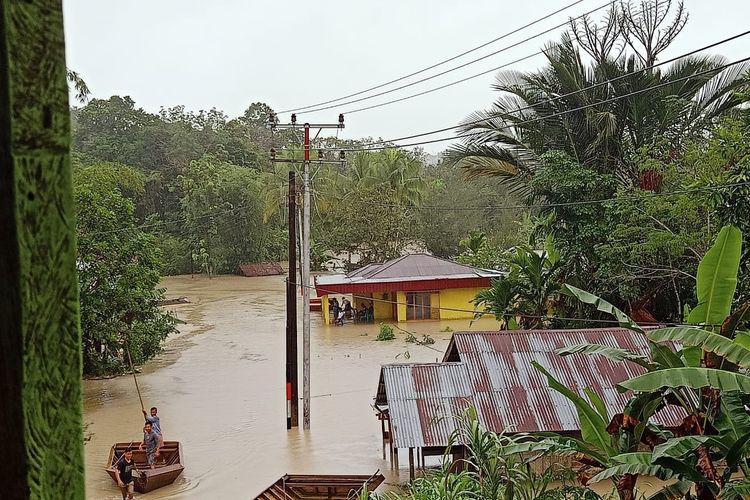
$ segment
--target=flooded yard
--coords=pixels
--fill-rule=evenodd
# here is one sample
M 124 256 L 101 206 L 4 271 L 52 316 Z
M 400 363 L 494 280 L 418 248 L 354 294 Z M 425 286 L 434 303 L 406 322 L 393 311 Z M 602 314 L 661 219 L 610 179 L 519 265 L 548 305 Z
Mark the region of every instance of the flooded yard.
M 423 362 L 441 360 L 453 330 L 488 330 L 498 328 L 492 319 L 483 319 L 470 327 L 469 320 L 415 322 L 399 325 L 419 335 L 429 334 L 436 343 L 426 347 L 405 342 L 406 333 L 396 330 L 396 341 L 376 342 L 378 325 L 368 324 L 323 325 L 320 313 L 312 312 L 311 431 L 286 430 L 285 378 L 285 293 L 283 276 L 252 278 L 225 276 L 213 278 L 183 276 L 164 279 L 168 297 L 187 296 L 191 303 L 170 306 L 183 322 L 179 334 L 168 340 L 162 353 L 144 367 L 139 382 L 146 407 L 158 406 L 165 439 L 181 441 L 184 451 L 185 473 L 172 485 L 148 494 L 147 498 L 251 498 L 285 473 L 325 473 L 370 474 L 379 468 L 386 476 L 385 488 L 409 478 L 402 456 L 400 471 L 391 471 L 389 462 L 382 459 L 380 425 L 372 408 L 381 364 L 406 361 Z M 90 440 L 85 446 L 88 499 L 121 499 L 118 489 L 104 471 L 110 446 L 117 441 L 140 441 L 143 420 L 132 376 L 85 381 L 84 415 Z M 302 342 L 299 338 L 300 370 Z

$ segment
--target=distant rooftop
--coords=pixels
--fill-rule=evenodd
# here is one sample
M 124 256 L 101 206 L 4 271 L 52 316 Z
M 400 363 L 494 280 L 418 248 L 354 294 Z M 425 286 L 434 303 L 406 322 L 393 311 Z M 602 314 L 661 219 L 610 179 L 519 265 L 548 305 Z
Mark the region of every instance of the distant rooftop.
M 488 286 L 491 278 L 503 276 L 503 272 L 473 267 L 424 253 L 406 255 L 381 263 L 366 265 L 347 274 L 323 275 L 317 278 L 318 295 L 321 295 L 321 289 L 344 293 L 352 291 L 381 291 L 382 287 L 372 287 L 371 285 L 379 284 L 424 281 L 443 281 L 442 285 L 445 285 L 445 280 L 465 280 L 460 286 Z M 450 287 L 450 286 L 437 286 L 434 288 Z M 393 290 L 399 288 L 394 285 Z

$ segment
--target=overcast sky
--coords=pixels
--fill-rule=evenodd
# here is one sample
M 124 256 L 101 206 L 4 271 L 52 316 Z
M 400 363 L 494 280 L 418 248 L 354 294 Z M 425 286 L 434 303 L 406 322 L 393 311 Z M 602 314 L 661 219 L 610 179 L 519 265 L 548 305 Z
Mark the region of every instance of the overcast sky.
M 350 94 L 423 68 L 502 35 L 569 4 L 574 0 L 537 0 L 513 1 L 381 0 L 261 1 L 239 0 L 64 0 L 68 67 L 80 73 L 97 99 L 126 94 L 147 111 L 183 104 L 190 110 L 218 108 L 235 118 L 252 102 L 263 100 L 277 110 L 309 105 Z M 374 110 L 346 114 L 346 129 L 340 137 L 355 138 L 367 136 L 393 138 L 454 125 L 474 110 L 491 105 L 493 73 L 447 89 Z M 663 58 L 672 57 L 748 29 L 750 0 L 684 0 L 691 17 L 686 29 Z M 382 97 L 299 117 L 301 121 L 335 122 L 338 113 L 419 92 L 498 66 L 538 51 L 547 42 L 559 40 L 557 32 L 551 32 L 460 70 Z M 585 0 L 558 15 L 413 79 L 421 78 L 511 45 L 603 4 L 605 0 Z M 733 60 L 750 55 L 748 39 L 743 38 L 712 50 Z M 542 56 L 513 65 L 513 69 L 528 70 L 542 66 Z M 447 142 L 424 146 L 429 153 L 445 149 Z

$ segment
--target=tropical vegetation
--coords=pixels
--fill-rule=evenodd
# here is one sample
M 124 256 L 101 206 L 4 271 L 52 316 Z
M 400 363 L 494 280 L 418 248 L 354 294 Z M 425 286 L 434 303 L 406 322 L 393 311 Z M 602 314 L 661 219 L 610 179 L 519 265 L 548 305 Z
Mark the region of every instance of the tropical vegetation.
M 602 22 L 587 18 L 574 22 L 560 39 L 543 47 L 547 63 L 537 71 L 498 73 L 493 106 L 468 117 L 459 133 L 462 142 L 437 160 L 418 149 L 361 150 L 372 138 L 348 140 L 324 136 L 313 141 L 313 155 L 332 162 L 311 167 L 313 268 L 344 269 L 391 258 L 409 251 L 426 251 L 479 267 L 497 269 L 508 273 L 474 301 L 478 314 L 497 317 L 503 328 L 547 328 L 559 326 L 594 326 L 607 314 L 586 309 L 563 292 L 563 283 L 590 291 L 642 322 L 682 322 L 685 311 L 697 305 L 694 289 L 698 265 L 721 227 L 729 223 L 750 235 L 750 116 L 745 106 L 749 96 L 747 68 L 742 64 L 728 65 L 724 58 L 697 53 L 674 61 L 663 58 L 688 21 L 682 4 L 663 0 L 650 0 L 637 4 L 615 3 Z M 234 272 L 242 262 L 286 259 L 288 217 L 288 179 L 289 168 L 299 172 L 300 164 L 272 163 L 269 151 L 274 147 L 278 158 L 299 158 L 299 135 L 293 131 L 272 131 L 266 127 L 270 105 L 252 102 L 240 116 L 230 117 L 218 109 L 191 111 L 180 105 L 148 113 L 127 96 L 85 100 L 89 91 L 79 74 L 68 75 L 82 102 L 71 110 L 79 219 L 80 272 L 100 271 L 94 252 L 136 250 L 144 255 L 113 255 L 143 265 L 144 280 L 134 284 L 113 265 L 106 278 L 86 278 L 124 292 L 123 311 L 148 299 L 149 308 L 160 300 L 159 275 L 199 272 L 207 276 Z M 138 361 L 151 357 L 172 327 L 161 313 L 133 324 L 123 312 L 116 323 L 106 318 L 103 299 L 90 295 L 99 288 L 81 287 L 87 318 L 83 325 L 87 372 L 116 371 L 125 365 L 124 339 L 129 338 Z M 746 245 L 740 260 L 736 304 L 750 300 L 750 245 Z M 108 184 L 116 187 L 102 193 L 103 182 L 79 179 L 111 176 L 113 168 L 119 172 Z M 139 351 L 136 332 L 149 339 Z M 115 246 L 119 236 L 130 245 Z M 338 150 L 348 151 L 340 162 Z

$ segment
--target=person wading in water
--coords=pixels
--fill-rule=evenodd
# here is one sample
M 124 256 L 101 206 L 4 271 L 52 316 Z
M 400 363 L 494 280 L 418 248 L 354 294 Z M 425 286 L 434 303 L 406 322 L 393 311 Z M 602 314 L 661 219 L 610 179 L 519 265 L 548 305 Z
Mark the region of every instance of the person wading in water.
M 134 491 L 133 472 L 135 470 L 135 463 L 132 458 L 132 449 L 128 448 L 125 452 L 122 458 L 115 469 L 115 474 L 117 481 L 117 483 L 121 491 L 123 500 L 132 500 Z

